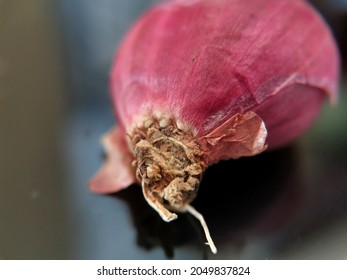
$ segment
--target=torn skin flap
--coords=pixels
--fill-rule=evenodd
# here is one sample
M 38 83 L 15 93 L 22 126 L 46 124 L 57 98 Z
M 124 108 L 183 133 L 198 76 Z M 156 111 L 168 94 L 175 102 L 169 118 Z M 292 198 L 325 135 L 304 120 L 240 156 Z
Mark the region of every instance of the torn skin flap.
M 133 159 L 127 147 L 124 137 L 125 133 L 118 127 L 116 127 L 102 137 L 102 141 L 107 157 L 106 161 L 100 169 L 89 182 L 89 185 L 92 192 L 103 194 L 115 192 L 126 188 L 136 182 L 134 170 L 131 164 Z
M 266 145 L 267 131 L 264 123 L 260 117 L 254 112 L 248 112 L 244 114 L 237 113 L 221 125 L 208 134 L 198 139 L 198 141 L 204 151 L 205 151 L 208 163 L 211 164 L 218 162 L 219 160 L 232 158 L 236 159 L 243 156 L 252 156 L 262 152 L 266 149 Z

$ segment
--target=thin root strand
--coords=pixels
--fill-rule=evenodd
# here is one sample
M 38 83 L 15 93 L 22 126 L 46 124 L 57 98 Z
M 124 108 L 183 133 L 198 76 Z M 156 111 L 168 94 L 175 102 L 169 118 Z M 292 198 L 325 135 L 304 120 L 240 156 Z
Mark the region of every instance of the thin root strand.
M 217 253 L 217 249 L 213 241 L 209 231 L 208 227 L 202 214 L 198 212 L 195 208 L 188 204 L 186 207 L 186 211 L 188 212 L 198 220 L 199 220 L 202 227 L 204 231 L 207 241 L 206 243 L 210 248 L 213 254 L 215 254 Z

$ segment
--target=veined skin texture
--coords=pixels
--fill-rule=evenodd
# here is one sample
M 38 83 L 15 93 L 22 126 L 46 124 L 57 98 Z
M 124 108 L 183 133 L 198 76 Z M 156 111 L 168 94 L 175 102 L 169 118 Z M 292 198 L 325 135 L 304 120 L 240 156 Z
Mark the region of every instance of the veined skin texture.
M 136 22 L 124 39 L 115 58 L 115 62 L 111 75 L 111 92 L 119 124 L 123 129 L 128 130 L 150 115 L 170 115 L 195 129 L 197 138 L 209 133 L 237 113 L 255 112 L 262 118 L 268 131 L 267 142 L 270 148 L 283 145 L 294 139 L 306 129 L 316 117 L 326 95 L 334 102 L 337 98 L 337 84 L 339 68 L 339 59 L 335 43 L 329 30 L 320 16 L 303 0 L 196 0 L 192 1 L 175 0 L 162 3 L 154 7 Z

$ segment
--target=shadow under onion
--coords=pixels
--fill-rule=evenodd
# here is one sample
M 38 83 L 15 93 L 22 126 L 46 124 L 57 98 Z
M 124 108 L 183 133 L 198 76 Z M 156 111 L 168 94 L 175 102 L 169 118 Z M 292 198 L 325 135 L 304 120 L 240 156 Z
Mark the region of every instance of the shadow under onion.
M 218 244 L 234 241 L 239 244 L 241 234 L 250 229 L 262 232 L 271 231 L 286 223 L 286 215 L 288 219 L 294 209 L 292 201 L 298 201 L 288 189 L 293 188 L 298 177 L 298 158 L 295 146 L 293 146 L 288 148 L 261 154 L 255 157 L 243 158 L 236 160 L 223 161 L 208 168 L 203 177 L 197 197 L 192 204 L 204 215 L 213 237 Z M 178 219 L 169 223 L 164 222 L 156 212 L 144 201 L 140 186 L 134 185 L 112 196 L 128 202 L 134 225 L 137 231 L 137 242 L 140 247 L 148 250 L 160 245 L 168 258 L 174 258 L 174 248 L 181 245 L 194 242 L 201 252 L 201 258 L 206 260 L 209 248 L 204 245 L 205 237 L 198 221 L 188 214 L 180 214 Z M 288 203 L 281 203 L 282 214 L 276 208 L 277 217 L 269 215 L 269 210 L 278 200 L 287 195 L 289 196 Z M 258 222 L 264 218 L 265 212 L 272 221 Z M 259 224 L 258 228 L 253 226 Z

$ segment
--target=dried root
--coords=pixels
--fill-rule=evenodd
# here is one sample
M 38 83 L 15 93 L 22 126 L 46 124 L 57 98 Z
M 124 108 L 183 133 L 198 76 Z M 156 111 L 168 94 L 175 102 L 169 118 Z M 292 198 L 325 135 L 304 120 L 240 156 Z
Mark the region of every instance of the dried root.
M 133 130 L 130 136 L 131 144 L 135 159 L 133 164 L 136 168 L 136 177 L 141 184 L 143 193 L 146 200 L 160 215 L 164 221 L 170 222 L 178 217 L 174 212 L 189 212 L 199 220 L 205 232 L 207 239 L 213 253 L 217 251 L 211 238 L 203 216 L 199 213 L 189 204 L 196 196 L 201 178 L 206 166 L 204 159 L 204 155 L 195 140 L 193 135 L 187 131 L 180 129 L 168 119 L 160 120 L 151 119 L 146 121 L 142 127 Z

